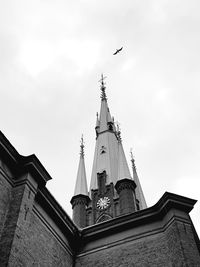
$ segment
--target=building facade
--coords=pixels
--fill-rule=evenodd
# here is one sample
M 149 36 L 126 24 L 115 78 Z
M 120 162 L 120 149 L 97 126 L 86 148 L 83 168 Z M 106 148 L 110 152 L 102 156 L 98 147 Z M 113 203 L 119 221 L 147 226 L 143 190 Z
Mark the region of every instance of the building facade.
M 82 138 L 79 164 L 75 189 L 71 202 L 73 210 L 73 221 L 65 212 L 46 188 L 46 184 L 51 177 L 35 155 L 21 156 L 4 135 L 0 131 L 0 266 L 81 266 L 91 267 L 96 266 L 134 266 L 138 267 L 149 266 L 167 266 L 171 267 L 184 266 L 200 266 L 200 243 L 189 214 L 196 202 L 192 199 L 166 192 L 154 206 L 147 207 L 136 169 L 133 157 L 131 158 L 132 164 L 132 175 L 129 169 L 123 148 L 120 130 L 115 124 L 108 107 L 103 76 L 101 82 L 101 104 L 100 113 L 97 117 L 96 128 L 96 142 L 90 186 L 88 191 L 84 159 L 84 144 Z

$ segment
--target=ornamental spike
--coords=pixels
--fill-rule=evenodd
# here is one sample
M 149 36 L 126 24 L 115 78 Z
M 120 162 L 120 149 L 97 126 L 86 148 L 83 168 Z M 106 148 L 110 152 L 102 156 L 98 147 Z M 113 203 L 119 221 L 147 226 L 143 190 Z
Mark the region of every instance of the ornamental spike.
M 105 84 L 104 80 L 108 77 L 103 76 L 103 74 L 101 74 L 101 79 L 99 81 L 101 85 L 100 84 L 101 94 L 101 99 L 103 100 L 107 100 L 107 99 L 105 91 L 106 87 L 105 88 Z
M 130 155 L 132 164 L 132 168 L 136 169 L 134 156 L 133 155 L 133 148 L 130 148 Z
M 117 121 L 117 133 L 116 131 L 117 135 L 117 138 L 119 143 L 123 142 L 122 141 L 121 134 L 120 125 Z
M 84 143 L 83 134 L 82 134 L 80 142 L 80 154 L 83 158 L 84 156 Z

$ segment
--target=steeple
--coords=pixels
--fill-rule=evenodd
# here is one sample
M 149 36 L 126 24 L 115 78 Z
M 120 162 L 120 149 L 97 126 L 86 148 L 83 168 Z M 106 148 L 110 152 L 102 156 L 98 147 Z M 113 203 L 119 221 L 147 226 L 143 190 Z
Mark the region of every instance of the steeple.
M 113 130 L 113 121 L 111 117 L 107 102 L 107 97 L 105 92 L 105 88 L 106 89 L 104 80 L 107 78 L 103 76 L 103 73 L 99 82 L 102 84 L 100 84 L 101 96 L 101 101 L 100 118 L 100 128 L 99 132 L 102 132 L 108 130 Z
M 80 157 L 76 182 L 75 188 L 74 195 L 71 200 L 72 207 L 73 211 L 73 220 L 77 225 L 78 226 L 82 228 L 86 227 L 87 223 L 87 216 L 86 209 L 90 200 L 88 194 L 88 189 L 87 184 L 85 167 L 84 158 L 84 146 L 83 135 L 81 138 L 80 153 Z
M 81 138 L 80 151 L 80 156 L 78 169 L 76 183 L 74 192 L 74 196 L 81 194 L 84 195 L 88 196 L 88 191 L 86 175 L 85 167 L 84 156 L 84 147 L 83 134 Z
M 135 160 L 133 156 L 132 150 L 132 148 L 130 152 L 131 158 L 132 168 L 133 174 L 133 178 L 136 184 L 136 190 L 135 190 L 137 202 L 137 206 L 139 206 L 139 209 L 143 209 L 147 208 L 146 200 L 145 199 L 141 185 L 138 177 L 135 163 Z
M 118 158 L 118 142 L 114 124 L 114 122 L 111 116 L 110 111 L 108 107 L 107 98 L 105 91 L 106 87 L 104 82 L 105 78 L 102 74 L 100 82 L 101 98 L 101 103 L 100 114 L 97 118 L 96 126 L 95 128 L 97 136 L 93 164 L 91 180 L 90 187 L 90 194 L 92 189 L 97 189 L 98 187 L 97 177 L 97 173 L 102 173 L 104 170 L 106 173 L 106 185 L 111 183 L 115 184 L 117 180 L 117 167 L 116 169 Z
M 91 225 L 126 214 L 134 212 L 144 207 L 144 196 L 140 196 L 140 191 L 139 189 L 137 199 L 135 192 L 136 188 L 135 177 L 134 173 L 134 180 L 130 172 L 124 151 L 119 126 L 115 127 L 114 117 L 111 116 L 106 93 L 105 78 L 102 74 L 100 81 L 101 101 L 100 113 L 97 112 L 95 129 L 96 133 L 96 142 L 92 170 L 89 194 L 88 197 L 84 160 L 84 149 L 83 140 L 82 140 L 79 166 L 74 196 L 71 201 L 73 208 L 74 219 L 77 224 L 82 227 Z M 81 218 L 84 218 L 84 222 L 81 222 Z
M 121 132 L 118 125 L 117 126 L 117 132 L 119 149 L 118 154 L 118 179 L 115 188 L 119 196 L 120 215 L 121 214 L 125 214 L 130 213 L 136 211 L 136 206 L 135 189 L 136 185 L 131 176 L 125 156 L 122 144 L 121 133 Z

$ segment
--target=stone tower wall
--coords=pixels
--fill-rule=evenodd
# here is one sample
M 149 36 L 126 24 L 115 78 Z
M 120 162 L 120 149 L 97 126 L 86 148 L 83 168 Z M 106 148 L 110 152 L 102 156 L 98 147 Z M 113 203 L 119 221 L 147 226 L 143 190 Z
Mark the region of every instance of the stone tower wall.
M 55 215 L 53 204 L 43 206 L 45 202 L 45 196 L 42 197 L 42 190 L 44 190 L 51 201 L 51 196 L 47 189 L 43 189 L 39 188 L 37 183 L 31 174 L 27 173 L 20 177 L 14 176 L 8 167 L 0 160 L 0 170 L 0 266 L 73 266 L 73 253 L 71 247 L 71 238 L 64 225 L 64 221 L 62 227 Z M 57 214 L 60 210 L 56 210 Z
M 73 221 L 78 227 L 83 228 L 87 226 L 87 220 L 86 209 L 88 202 L 89 197 L 82 195 L 76 195 L 78 196 L 74 196 L 71 201 L 73 210 Z

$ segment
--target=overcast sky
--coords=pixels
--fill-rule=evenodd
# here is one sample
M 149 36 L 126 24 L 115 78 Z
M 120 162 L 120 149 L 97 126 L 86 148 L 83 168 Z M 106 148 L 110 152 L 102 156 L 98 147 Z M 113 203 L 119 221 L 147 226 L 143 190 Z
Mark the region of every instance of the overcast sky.
M 0 128 L 20 154 L 25 155 L 35 154 L 53 178 L 46 186 L 70 216 L 71 214 L 70 200 L 73 194 L 79 159 L 79 141 L 83 132 L 85 141 L 85 156 L 88 185 L 90 180 L 95 142 L 95 130 L 96 113 L 100 108 L 100 93 L 98 81 L 102 72 L 107 76 L 106 80 L 108 103 L 111 113 L 120 124 L 125 152 L 129 161 L 129 152 L 132 147 L 140 180 L 145 194 L 148 206 L 155 204 L 163 194 L 167 191 L 200 200 L 200 51 L 200 2 L 192 0 L 159 0 L 143 1 L 139 0 L 105 1 L 36 0 L 32 1 L 24 0 L 0 0 L 0 122 Z M 199 233 L 200 206 L 199 201 L 190 214 Z M 122 46 L 123 50 L 116 56 L 111 55 Z

